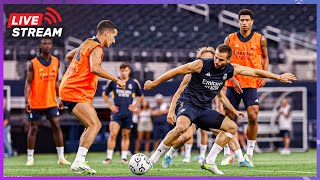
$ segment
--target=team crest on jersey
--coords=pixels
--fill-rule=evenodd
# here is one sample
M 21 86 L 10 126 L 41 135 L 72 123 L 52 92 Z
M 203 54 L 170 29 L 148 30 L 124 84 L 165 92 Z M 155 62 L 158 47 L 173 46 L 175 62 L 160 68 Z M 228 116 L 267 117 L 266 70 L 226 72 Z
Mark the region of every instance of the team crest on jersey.
M 228 79 L 227 78 L 227 74 L 224 74 L 223 79 L 224 80 Z
M 128 84 L 128 89 L 132 89 L 132 84 Z

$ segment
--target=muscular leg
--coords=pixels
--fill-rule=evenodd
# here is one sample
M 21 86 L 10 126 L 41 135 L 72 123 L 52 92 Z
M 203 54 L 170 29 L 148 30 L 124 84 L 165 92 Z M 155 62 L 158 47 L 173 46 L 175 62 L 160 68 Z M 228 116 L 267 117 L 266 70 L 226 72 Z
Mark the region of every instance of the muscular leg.
M 72 112 L 81 122 L 85 127 L 86 129 L 82 135 L 82 138 L 79 144 L 79 147 L 75 161 L 76 162 L 85 162 L 85 158 L 89 148 L 90 148 L 96 136 L 100 130 L 102 126 L 100 121 L 94 108 L 91 103 L 77 103 Z
M 57 151 L 59 160 L 60 160 L 62 161 L 58 163 L 64 164 L 64 161 L 66 164 L 70 164 L 70 163 L 65 161 L 64 154 L 63 133 L 62 135 L 62 133 L 59 122 L 59 118 L 55 117 L 56 118 L 50 118 L 49 121 L 53 130 L 54 134 L 54 139 L 56 146 Z
M 62 147 L 64 145 L 63 142 L 63 136 L 60 126 L 59 122 L 59 118 L 55 117 L 56 118 L 50 118 L 49 121 L 53 130 L 54 136 L 54 140 L 57 148 L 58 147 Z
M 253 156 L 253 152 L 256 141 L 258 129 L 258 116 L 259 106 L 257 105 L 252 105 L 247 108 L 248 118 L 247 136 L 247 155 Z
M 121 149 L 121 159 L 125 159 L 125 160 L 127 159 L 128 151 L 130 143 L 130 134 L 131 130 L 129 129 L 124 128 L 123 130 L 122 128 L 122 134 Z
M 39 128 L 40 122 L 41 121 L 30 121 L 29 126 L 29 128 L 27 140 L 27 148 L 30 150 L 34 150 L 36 140 L 36 136 Z
M 114 149 L 116 144 L 116 139 L 120 129 L 120 125 L 115 121 L 111 121 L 109 125 L 109 130 L 110 134 L 107 144 L 107 159 L 112 160 L 113 154 Z

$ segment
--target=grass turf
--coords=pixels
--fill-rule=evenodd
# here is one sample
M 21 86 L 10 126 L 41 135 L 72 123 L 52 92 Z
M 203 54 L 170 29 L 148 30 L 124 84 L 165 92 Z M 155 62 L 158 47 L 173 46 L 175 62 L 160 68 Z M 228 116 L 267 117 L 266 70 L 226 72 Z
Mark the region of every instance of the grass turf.
M 236 163 L 226 166 L 217 165 L 219 169 L 224 172 L 224 176 L 302 176 L 316 176 L 316 150 L 310 150 L 305 153 L 293 153 L 290 155 L 281 155 L 277 152 L 257 154 L 254 155 L 254 163 L 255 167 L 250 169 L 243 167 L 238 167 Z M 4 175 L 7 176 L 77 176 L 70 170 L 70 166 L 65 166 L 57 165 L 57 154 L 35 154 L 35 165 L 31 167 L 26 167 L 26 155 L 22 155 L 8 159 L 9 158 L 4 159 Z M 158 162 L 144 176 L 216 176 L 208 171 L 201 170 L 198 162 L 193 157 L 191 163 L 183 163 L 181 156 L 173 158 L 174 164 L 167 169 L 162 169 L 161 164 L 162 156 Z M 112 164 L 108 165 L 102 164 L 102 160 L 106 157 L 106 153 L 101 153 L 89 152 L 87 156 L 87 161 L 89 161 L 91 167 L 97 171 L 96 176 L 136 176 L 129 170 L 128 166 L 120 163 L 120 156 L 115 153 Z M 69 161 L 73 161 L 76 154 L 72 153 L 73 154 L 67 154 L 67 158 Z M 222 152 L 218 157 L 216 162 L 220 164 L 223 154 Z

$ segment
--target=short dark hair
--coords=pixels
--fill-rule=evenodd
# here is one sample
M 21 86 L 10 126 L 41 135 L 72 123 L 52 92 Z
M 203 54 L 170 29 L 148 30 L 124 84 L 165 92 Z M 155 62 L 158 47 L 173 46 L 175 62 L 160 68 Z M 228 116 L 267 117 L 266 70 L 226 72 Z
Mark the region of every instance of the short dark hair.
M 217 50 L 221 53 L 228 53 L 227 59 L 229 59 L 232 55 L 232 50 L 230 46 L 226 44 L 220 44 L 217 48 Z
M 239 11 L 238 15 L 238 19 L 240 19 L 240 16 L 243 15 L 249 15 L 252 20 L 254 19 L 254 14 L 251 10 L 247 9 L 243 9 Z
M 130 69 L 131 69 L 130 64 L 126 62 L 125 62 L 120 65 L 120 69 L 124 69 L 128 67 Z
M 109 20 L 102 20 L 102 22 L 101 20 L 97 26 L 97 32 L 101 34 L 102 33 L 107 30 L 111 30 L 116 29 L 118 30 L 115 24 Z

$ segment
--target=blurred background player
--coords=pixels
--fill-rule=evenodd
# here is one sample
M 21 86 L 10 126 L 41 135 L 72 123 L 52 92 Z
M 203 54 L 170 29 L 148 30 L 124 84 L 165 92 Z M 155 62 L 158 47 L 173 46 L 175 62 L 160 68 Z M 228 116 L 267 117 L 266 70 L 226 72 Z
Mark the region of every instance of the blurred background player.
M 281 102 L 281 106 L 278 111 L 277 119 L 279 123 L 280 136 L 283 137 L 283 143 L 284 147 L 280 152 L 281 154 L 285 154 L 286 155 L 291 153 L 290 149 L 290 137 L 292 129 L 292 122 L 291 107 L 289 104 L 287 99 L 283 99 Z
M 112 112 L 112 118 L 109 127 L 110 135 L 107 144 L 107 155 L 106 159 L 101 163 L 105 164 L 109 164 L 112 162 L 113 154 L 116 143 L 116 139 L 120 129 L 122 129 L 121 136 L 122 134 L 121 147 L 121 162 L 127 165 L 128 161 L 127 158 L 129 151 L 130 137 L 129 139 L 131 129 L 133 126 L 132 118 L 134 109 L 138 107 L 142 101 L 144 97 L 141 88 L 140 83 L 135 79 L 129 77 L 131 70 L 129 63 L 122 63 L 120 66 L 120 79 L 126 83 L 126 90 L 122 90 L 114 81 L 110 81 L 102 95 L 105 101 Z M 114 101 L 114 104 L 111 103 L 108 95 L 112 92 L 112 97 Z M 137 96 L 139 97 L 137 101 L 133 104 L 133 99 Z
M 3 121 L 4 129 L 4 148 L 5 156 L 3 157 L 12 157 L 13 154 L 11 140 L 11 134 L 10 129 L 11 131 L 10 120 L 10 113 L 7 108 L 6 103 L 7 105 L 5 98 L 3 100 L 4 119 L 4 123 Z
M 153 129 L 152 115 L 152 111 L 148 100 L 144 100 L 141 105 L 141 107 L 139 110 L 138 119 L 138 123 L 137 127 L 138 135 L 135 147 L 135 153 L 140 152 L 140 148 L 143 141 L 144 141 L 145 153 L 148 157 L 149 155 L 150 151 L 150 145 L 151 137 Z
M 153 119 L 153 135 L 152 133 L 153 141 L 153 152 L 157 148 L 159 144 L 169 131 L 170 131 L 171 127 L 167 122 L 167 116 L 169 108 L 169 104 L 165 102 L 164 103 L 164 98 L 162 94 L 159 93 L 154 96 L 156 103 L 155 107 L 153 107 L 152 117 Z
M 53 130 L 54 135 L 54 139 L 58 155 L 58 164 L 67 165 L 72 164 L 64 158 L 64 152 L 63 135 L 59 123 L 59 113 L 57 99 L 57 93 L 59 85 L 58 76 L 58 72 L 60 64 L 58 59 L 51 54 L 53 44 L 52 39 L 48 38 L 42 38 L 39 47 L 39 55 L 30 61 L 28 67 L 28 71 L 27 78 L 25 84 L 25 109 L 28 114 L 29 122 L 29 129 L 27 143 L 27 161 L 26 165 L 30 166 L 34 164 L 34 150 L 36 141 L 36 137 L 43 114 L 45 114 L 47 119 L 50 123 Z
M 252 30 L 252 26 L 254 22 L 254 15 L 252 11 L 247 9 L 242 9 L 238 14 L 238 18 L 240 27 L 240 31 L 231 34 L 226 37 L 224 42 L 230 46 L 233 51 L 230 63 L 236 63 L 240 65 L 263 70 L 268 70 L 269 61 L 268 56 L 266 42 L 266 38 L 260 34 Z M 254 160 L 252 159 L 254 148 L 256 143 L 258 128 L 258 126 L 259 96 L 258 98 L 257 88 L 264 86 L 266 82 L 265 79 L 256 78 L 236 75 L 236 76 L 226 82 L 227 90 L 226 95 L 235 108 L 239 110 L 239 104 L 242 98 L 248 115 L 247 140 L 247 151 L 245 156 L 252 165 Z M 226 114 L 230 117 L 234 117 L 233 113 L 226 109 Z
M 64 105 L 68 107 L 69 112 L 75 115 L 85 127 L 85 129 L 80 138 L 78 151 L 75 159 L 71 166 L 72 171 L 77 174 L 86 174 L 91 175 L 96 173 L 96 171 L 90 167 L 86 161 L 86 157 L 88 150 L 91 146 L 102 125 L 92 104 L 94 96 L 96 92 L 98 83 L 98 77 L 100 77 L 114 81 L 119 87 L 125 90 L 125 82 L 124 82 L 115 76 L 110 74 L 100 66 L 104 55 L 103 47 L 109 47 L 113 44 L 118 33 L 117 27 L 109 20 L 101 20 L 97 26 L 97 34 L 92 38 L 87 39 L 77 48 L 67 53 L 66 57 L 71 62 L 67 70 L 64 75 L 59 88 L 59 93 L 61 101 Z

